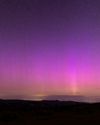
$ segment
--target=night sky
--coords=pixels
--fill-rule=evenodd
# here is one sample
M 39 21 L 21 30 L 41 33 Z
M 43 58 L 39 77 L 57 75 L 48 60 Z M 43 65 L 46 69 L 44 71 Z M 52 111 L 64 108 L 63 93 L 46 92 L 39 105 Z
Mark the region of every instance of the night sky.
M 49 95 L 69 95 L 67 94 L 76 95 L 93 96 L 100 95 L 100 0 L 0 0 L 0 98 L 9 98 L 28 99 L 32 99 L 38 96 L 42 96 L 41 97 Z

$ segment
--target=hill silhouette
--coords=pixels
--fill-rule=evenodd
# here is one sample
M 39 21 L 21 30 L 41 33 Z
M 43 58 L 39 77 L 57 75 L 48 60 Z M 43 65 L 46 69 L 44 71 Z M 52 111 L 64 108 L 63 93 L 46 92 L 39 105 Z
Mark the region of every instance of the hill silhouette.
M 98 124 L 100 123 L 99 119 L 100 115 L 100 103 L 88 103 L 84 102 L 66 101 L 35 101 L 11 100 L 0 100 L 0 125 L 38 125 L 42 125 L 40 124 L 46 125 L 50 125 L 52 124 L 57 125 L 78 124 Z
M 46 96 L 45 99 L 46 100 L 53 100 L 66 101 L 70 101 L 83 102 L 87 99 L 86 98 L 85 96 L 75 95 L 48 95 L 50 96 Z

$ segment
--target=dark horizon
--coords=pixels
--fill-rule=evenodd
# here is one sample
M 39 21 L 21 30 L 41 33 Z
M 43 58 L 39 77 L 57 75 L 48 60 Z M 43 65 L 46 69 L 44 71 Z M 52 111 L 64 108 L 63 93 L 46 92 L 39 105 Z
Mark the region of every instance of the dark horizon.
M 14 96 L 10 96 L 6 97 L 8 96 L 1 98 L 0 99 L 1 100 L 13 100 L 11 101 L 15 100 L 28 101 L 40 101 L 38 102 L 45 101 L 61 101 L 62 102 L 63 101 L 68 102 L 68 101 L 86 103 L 84 102 L 89 103 L 100 103 L 100 97 L 98 96 L 90 96 L 76 95 L 51 95 L 45 96 L 41 95 L 43 96 L 39 95 L 38 96 L 26 97 L 25 99 L 25 96 L 16 95 Z

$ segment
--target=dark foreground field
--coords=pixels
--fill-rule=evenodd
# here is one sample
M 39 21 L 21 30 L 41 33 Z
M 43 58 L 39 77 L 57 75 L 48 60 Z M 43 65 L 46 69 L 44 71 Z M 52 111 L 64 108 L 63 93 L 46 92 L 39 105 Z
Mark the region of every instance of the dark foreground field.
M 51 101 L 43 101 L 39 102 L 31 101 L 10 100 L 0 100 L 0 125 L 73 125 L 87 125 L 92 124 L 96 125 L 97 124 L 99 125 L 100 123 L 100 104 L 98 103 L 91 104 L 85 103 L 69 102 Z

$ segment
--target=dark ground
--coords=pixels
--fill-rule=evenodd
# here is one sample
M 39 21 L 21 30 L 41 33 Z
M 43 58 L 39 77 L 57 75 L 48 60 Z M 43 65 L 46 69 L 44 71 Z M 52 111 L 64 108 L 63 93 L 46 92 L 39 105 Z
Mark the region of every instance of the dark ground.
M 62 101 L 63 102 L 57 101 L 43 101 L 39 102 L 31 101 L 11 100 L 0 100 L 0 125 L 73 125 L 85 125 L 94 124 L 94 125 L 98 124 L 99 125 L 100 123 L 100 103 L 96 103 L 92 104 L 86 103 L 70 102 L 66 102 Z

